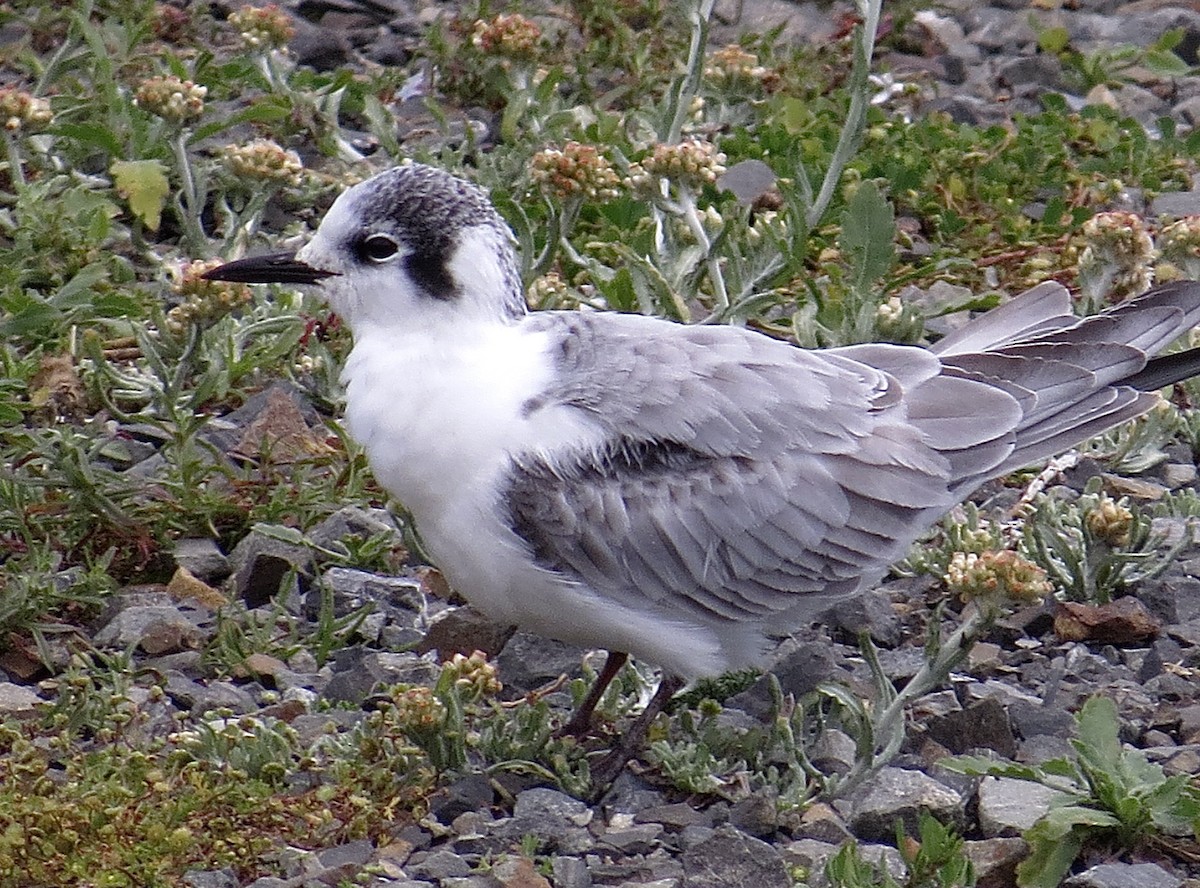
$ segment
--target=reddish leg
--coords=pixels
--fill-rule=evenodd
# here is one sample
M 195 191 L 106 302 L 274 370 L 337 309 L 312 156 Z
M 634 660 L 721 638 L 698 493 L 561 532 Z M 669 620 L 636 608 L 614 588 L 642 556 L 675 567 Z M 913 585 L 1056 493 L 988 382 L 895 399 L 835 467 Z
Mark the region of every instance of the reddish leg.
M 595 710 L 607 688 L 628 659 L 628 654 L 611 650 L 599 675 L 586 696 L 568 723 L 558 730 L 557 735 L 562 736 L 582 737 L 587 734 Z
M 656 717 L 665 707 L 670 700 L 686 683 L 683 679 L 670 675 L 665 675 L 650 702 L 628 731 L 622 734 L 609 754 L 590 770 L 593 788 L 599 792 L 608 787 L 617 777 L 631 758 L 641 749 L 651 724 Z

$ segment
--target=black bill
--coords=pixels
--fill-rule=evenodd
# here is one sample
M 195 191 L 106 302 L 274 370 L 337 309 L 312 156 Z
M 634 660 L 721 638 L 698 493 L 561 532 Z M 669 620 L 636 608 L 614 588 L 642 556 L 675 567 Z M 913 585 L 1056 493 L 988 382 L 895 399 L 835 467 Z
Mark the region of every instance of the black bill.
M 224 264 L 203 274 L 203 278 L 209 280 L 250 283 L 314 284 L 338 273 L 315 268 L 296 259 L 292 252 L 252 256 Z

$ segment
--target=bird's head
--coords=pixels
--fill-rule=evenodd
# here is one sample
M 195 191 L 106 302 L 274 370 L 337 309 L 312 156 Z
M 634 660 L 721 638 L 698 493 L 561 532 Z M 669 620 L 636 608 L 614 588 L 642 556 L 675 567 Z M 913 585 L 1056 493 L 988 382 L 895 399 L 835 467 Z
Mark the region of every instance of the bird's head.
M 248 257 L 221 266 L 204 275 L 209 279 L 256 283 L 317 284 L 330 305 L 359 333 L 368 325 L 415 327 L 455 320 L 512 321 L 526 312 L 511 232 L 480 188 L 440 170 L 420 164 L 408 164 L 388 170 L 350 188 L 336 199 L 311 241 L 296 253 Z

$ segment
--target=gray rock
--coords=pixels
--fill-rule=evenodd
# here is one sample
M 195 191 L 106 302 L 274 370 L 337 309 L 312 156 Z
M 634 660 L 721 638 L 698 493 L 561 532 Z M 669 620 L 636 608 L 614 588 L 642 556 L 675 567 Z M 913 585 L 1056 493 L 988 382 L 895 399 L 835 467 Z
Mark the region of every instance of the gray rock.
M 495 660 L 502 682 L 511 692 L 524 693 L 539 688 L 563 675 L 576 676 L 580 674 L 582 661 L 587 649 L 532 634 L 519 631 L 513 634 Z
M 191 870 L 184 873 L 181 880 L 185 888 L 239 888 L 239 882 L 232 870 L 228 868 L 218 870 L 203 871 L 199 870 Z
M 170 604 L 155 605 L 134 605 L 119 611 L 95 633 L 92 640 L 99 647 L 127 648 L 136 646 L 150 655 L 166 654 L 196 648 L 202 643 L 206 635 L 180 608 Z
M 557 790 L 546 788 L 533 788 L 519 793 L 515 801 L 513 812 L 514 818 L 542 822 L 552 829 L 557 826 L 565 827 L 586 827 L 592 821 L 593 811 L 585 803 Z
M 917 835 L 920 812 L 927 811 L 942 822 L 961 828 L 965 821 L 963 798 L 945 785 L 920 772 L 889 767 L 881 769 L 872 782 L 853 796 L 849 822 L 851 832 L 865 840 L 894 840 L 897 819 L 901 819 L 908 834 Z
M 1170 776 L 1180 774 L 1193 775 L 1200 772 L 1200 744 L 1190 744 L 1163 748 L 1148 748 L 1143 751 L 1149 760 L 1162 765 L 1166 773 Z
M 1005 707 L 993 696 L 978 702 L 965 709 L 933 718 L 927 723 L 927 735 L 954 754 L 962 754 L 974 749 L 992 749 L 1005 758 L 1010 758 L 1016 753 L 1016 744 Z
M 842 817 L 833 806 L 823 802 L 816 802 L 803 811 L 798 822 L 793 829 L 793 834 L 798 838 L 809 839 L 831 844 L 835 846 L 853 838 Z
M 442 659 L 450 659 L 456 652 L 468 656 L 476 650 L 481 651 L 494 660 L 515 631 L 515 627 L 499 624 L 473 607 L 450 607 L 438 613 L 430 623 L 424 639 L 416 649 L 421 652 L 436 651 Z M 506 684 L 508 678 L 502 677 Z
M 440 673 L 440 668 L 432 660 L 410 652 L 372 652 L 359 649 L 344 649 L 335 656 L 334 674 L 322 693 L 323 698 L 333 701 L 360 704 L 378 687 L 402 683 L 416 685 L 433 685 Z
M 964 842 L 963 849 L 975 869 L 976 879 L 976 888 L 1009 888 L 1016 884 L 1016 869 L 1019 863 L 1027 857 L 1029 852 L 1029 844 L 1020 838 L 993 838 Z
M 332 592 L 334 614 L 341 618 L 368 605 L 385 609 L 391 618 L 402 620 L 416 628 L 424 629 L 425 598 L 419 581 L 414 578 L 385 576 L 345 567 L 330 567 L 322 573 L 323 584 Z M 313 588 L 306 597 L 306 612 L 311 620 L 318 614 L 321 606 L 321 591 Z
M 598 838 L 599 845 L 614 849 L 623 855 L 648 854 L 656 847 L 664 829 L 661 824 L 648 823 L 620 828 L 606 829 Z
M 813 876 L 822 873 L 826 863 L 838 850 L 840 843 L 832 843 L 805 837 L 788 843 L 780 849 L 782 858 L 789 868 L 799 868 L 809 873 L 805 884 L 813 884 L 819 882 Z
M 779 852 L 772 846 L 762 841 L 746 835 L 729 825 L 717 828 L 707 841 L 688 847 L 682 854 L 684 875 L 680 888 L 741 888 L 752 885 L 756 888 L 791 888 L 793 883 L 787 868 Z
M 1143 583 L 1137 593 L 1137 597 L 1150 613 L 1167 624 L 1183 623 L 1200 618 L 1200 580 L 1193 576 L 1181 576 L 1173 573 L 1169 573 L 1157 579 Z
M 0 717 L 28 718 L 37 714 L 39 706 L 45 702 L 41 697 L 29 688 L 9 682 L 0 682 Z
M 490 808 L 494 800 L 494 792 L 490 780 L 482 774 L 471 774 L 460 778 L 440 789 L 429 799 L 429 813 L 443 823 L 449 824 L 464 813 Z
M 406 875 L 420 879 L 444 880 L 449 877 L 469 875 L 472 869 L 470 863 L 462 857 L 448 850 L 441 849 L 433 851 L 414 853 L 405 865 Z
M 731 192 L 743 206 L 751 206 L 760 197 L 775 187 L 777 177 L 772 168 L 760 160 L 752 159 L 739 162 L 730 167 L 717 181 L 718 188 Z
M 1160 470 L 1164 483 L 1173 490 L 1192 484 L 1197 480 L 1198 474 L 1197 466 L 1189 464 L 1169 462 L 1162 465 Z
M 349 868 L 355 871 L 371 861 L 375 852 L 373 843 L 367 840 L 358 840 L 319 851 L 317 855 L 321 865 L 327 868 Z
M 1187 191 L 1183 192 L 1168 192 L 1158 195 L 1151 203 L 1151 211 L 1157 216 L 1170 216 L 1176 218 L 1200 214 L 1200 191 Z
M 1015 760 L 1025 764 L 1039 764 L 1058 758 L 1068 758 L 1075 753 L 1067 737 L 1044 734 L 1034 736 L 1022 741 L 1019 747 Z
M 888 648 L 895 648 L 902 640 L 902 629 L 899 618 L 888 597 L 877 590 L 868 590 L 837 603 L 820 615 L 820 621 L 832 630 L 841 632 L 849 643 L 856 643 L 860 633 L 866 632 L 873 642 Z
M 207 538 L 183 538 L 175 542 L 172 554 L 177 565 L 186 569 L 194 576 L 210 584 L 219 582 L 226 578 L 231 572 L 229 560 L 214 540 Z
M 846 673 L 840 667 L 828 642 L 790 641 L 782 645 L 777 660 L 770 666 L 770 672 L 778 681 L 783 692 L 798 698 L 815 689 L 821 682 L 833 680 L 836 676 L 845 677 Z M 770 690 L 770 678 L 765 675 L 748 688 L 728 698 L 724 704 L 726 708 L 739 710 L 759 720 L 765 720 L 770 716 L 773 703 Z
M 194 716 L 216 709 L 228 709 L 236 713 L 246 713 L 255 711 L 258 707 L 254 697 L 243 688 L 226 681 L 213 681 L 205 685 L 194 681 L 182 673 L 173 671 L 166 674 L 165 692 L 179 708 L 189 710 Z
M 1180 744 L 1191 744 L 1200 743 L 1200 704 L 1193 704 L 1180 708 L 1177 713 L 1179 718 L 1178 736 Z
M 368 509 L 355 506 L 346 506 L 333 513 L 308 530 L 306 535 L 313 544 L 326 548 L 336 548 L 343 545 L 343 541 L 348 537 L 364 540 L 382 536 L 389 538 L 395 544 L 402 544 L 403 538 L 390 513 L 382 509 Z
M 657 823 L 661 824 L 671 831 L 678 831 L 692 825 L 712 826 L 713 818 L 710 812 L 706 810 L 699 810 L 690 805 L 682 803 L 659 805 L 642 809 L 634 814 L 634 823 Z
M 592 879 L 585 862 L 577 857 L 557 856 L 551 859 L 551 866 L 556 888 L 592 888 Z
M 302 545 L 281 540 L 254 530 L 240 541 L 229 555 L 233 573 L 231 593 L 252 608 L 264 606 L 281 594 L 289 601 L 299 589 L 296 577 L 311 575 L 314 563 L 311 550 Z
M 1063 882 L 1063 888 L 1179 888 L 1183 883 L 1182 879 L 1152 863 L 1107 863 L 1092 867 L 1077 875 L 1069 878 Z
M 755 792 L 732 805 L 729 810 L 729 823 L 741 831 L 756 838 L 766 839 L 776 832 L 779 822 L 779 815 L 776 794 L 765 787 L 762 791 Z
M 1032 703 L 1028 700 L 1020 699 L 1010 703 L 1007 708 L 1009 721 L 1014 731 L 1023 738 L 1027 739 L 1039 735 L 1049 735 L 1059 737 L 1069 736 L 1074 730 L 1075 720 L 1067 709 L 1056 705 L 1045 705 L 1038 701 Z
M 1052 801 L 1062 794 L 1035 782 L 1002 777 L 984 777 L 978 786 L 978 818 L 981 832 L 987 838 L 1019 836 L 1049 810 Z
M 1062 66 L 1057 58 L 1047 53 L 1030 56 L 1020 57 L 1001 62 L 997 67 L 996 76 L 1000 84 L 1009 86 L 1032 85 L 1050 90 L 1060 91 L 1065 88 Z
M 678 841 L 680 848 L 685 850 L 700 844 L 706 843 L 711 840 L 716 831 L 714 827 L 699 825 L 689 825 L 680 832 Z

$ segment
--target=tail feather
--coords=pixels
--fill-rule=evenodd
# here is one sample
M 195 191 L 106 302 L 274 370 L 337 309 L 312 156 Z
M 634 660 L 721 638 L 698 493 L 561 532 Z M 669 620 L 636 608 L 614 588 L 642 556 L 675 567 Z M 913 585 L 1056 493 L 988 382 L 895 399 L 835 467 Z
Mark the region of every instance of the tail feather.
M 1154 391 L 1200 374 L 1200 347 L 1177 353 L 1156 357 L 1146 362 L 1142 370 L 1125 377 L 1123 383 L 1142 391 Z
M 941 339 L 930 348 L 934 353 L 941 356 L 964 354 L 991 349 L 1032 336 L 1041 331 L 1077 323 L 1079 318 L 1071 312 L 1071 297 L 1066 288 L 1054 281 L 1048 281 L 1034 287 L 1008 302 L 983 314 L 958 330 Z
M 1200 348 L 1156 358 L 1157 353 L 1200 321 L 1200 282 L 1188 281 L 1163 285 L 1104 313 L 1081 319 L 1069 313 L 1069 294 L 1057 284 L 1041 284 L 944 339 L 933 350 L 943 364 L 943 375 L 982 383 L 1011 395 L 1020 409 L 1008 455 L 987 465 L 987 459 L 977 462 L 978 474 L 965 473 L 958 487 L 966 490 L 986 479 L 1045 459 L 1150 410 L 1159 399 L 1153 392 L 1162 387 L 1200 373 Z M 965 470 L 973 461 L 963 460 Z

